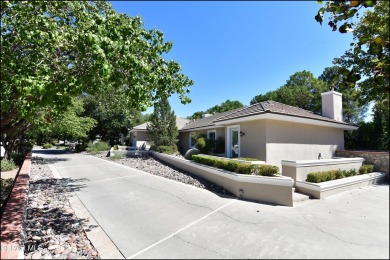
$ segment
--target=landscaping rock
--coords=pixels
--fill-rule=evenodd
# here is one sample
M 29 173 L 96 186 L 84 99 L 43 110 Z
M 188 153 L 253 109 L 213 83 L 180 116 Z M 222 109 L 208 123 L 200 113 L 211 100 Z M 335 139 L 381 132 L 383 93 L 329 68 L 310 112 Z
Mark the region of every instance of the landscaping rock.
M 233 194 L 223 188 L 197 176 L 190 174 L 189 172 L 178 169 L 154 158 L 150 155 L 145 153 L 133 157 L 129 156 L 118 160 L 111 160 L 108 158 L 106 158 L 104 153 L 96 154 L 97 157 L 130 167 L 136 169 L 144 171 L 148 173 L 184 183 L 190 185 L 200 188 L 206 189 L 216 193 L 232 196 L 234 196 Z
M 84 245 L 89 245 L 91 249 L 95 251 L 82 228 L 83 222 L 77 218 L 74 211 L 71 207 L 67 198 L 73 191 L 71 180 L 67 179 L 55 179 L 49 167 L 47 159 L 33 157 L 32 161 L 29 188 L 28 203 L 26 209 L 26 215 L 24 231 L 26 235 L 23 242 L 25 246 L 25 258 L 32 259 L 64 259 L 69 258 L 74 259 L 81 256 L 84 249 Z M 100 255 L 85 255 L 84 259 L 97 259 Z
M 190 149 L 185 153 L 184 158 L 188 160 L 191 160 L 192 155 L 196 154 L 200 154 L 200 151 L 199 150 L 195 148 L 192 148 Z

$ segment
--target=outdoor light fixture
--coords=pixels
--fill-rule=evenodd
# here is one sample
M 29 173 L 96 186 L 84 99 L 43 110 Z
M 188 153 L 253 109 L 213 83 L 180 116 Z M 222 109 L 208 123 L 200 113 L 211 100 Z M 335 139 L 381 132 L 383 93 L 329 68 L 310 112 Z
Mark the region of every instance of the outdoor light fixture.
M 241 131 L 240 130 L 240 135 L 241 137 L 245 135 L 245 133 Z

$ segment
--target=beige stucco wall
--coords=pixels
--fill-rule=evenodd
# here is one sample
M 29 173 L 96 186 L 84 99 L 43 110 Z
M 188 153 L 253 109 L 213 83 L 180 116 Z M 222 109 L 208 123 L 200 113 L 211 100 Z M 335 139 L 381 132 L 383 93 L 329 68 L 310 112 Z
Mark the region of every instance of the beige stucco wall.
M 273 120 L 267 119 L 239 123 L 240 129 L 244 134 L 240 139 L 240 157 L 252 157 L 264 161 L 268 164 L 277 165 L 281 170 L 281 160 L 310 160 L 318 159 L 318 154 L 321 153 L 323 159 L 329 159 L 333 157 L 337 149 L 343 149 L 344 145 L 344 130 L 335 128 L 298 123 Z M 226 150 L 228 142 L 226 140 Z
M 328 127 L 303 124 L 291 122 L 287 122 L 272 120 L 266 120 L 266 147 L 267 157 L 265 161 L 269 164 L 275 165 L 281 167 L 281 160 L 317 160 L 320 152 L 323 159 L 329 159 L 333 158 L 337 149 L 343 149 L 344 145 L 344 130 L 342 129 Z
M 249 157 L 256 158 L 262 161 L 266 161 L 266 129 L 265 120 L 261 121 L 257 121 L 245 122 L 240 124 L 240 131 L 245 134 L 240 138 L 240 157 Z
M 133 132 L 133 137 L 135 134 L 134 140 L 135 138 L 135 146 L 139 148 L 143 147 L 145 144 L 146 149 L 148 149 L 150 148 L 150 144 L 148 143 L 149 139 L 149 137 L 148 132 L 144 131 L 138 131 L 134 133 Z

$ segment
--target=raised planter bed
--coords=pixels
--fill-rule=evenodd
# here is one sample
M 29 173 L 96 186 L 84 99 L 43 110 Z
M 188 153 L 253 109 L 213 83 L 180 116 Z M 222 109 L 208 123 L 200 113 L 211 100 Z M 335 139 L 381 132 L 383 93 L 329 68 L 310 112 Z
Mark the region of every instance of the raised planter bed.
M 349 170 L 354 169 L 358 170 L 361 167 L 364 160 L 363 158 L 335 158 L 331 159 L 311 160 L 298 160 L 294 161 L 290 160 L 282 160 L 282 175 L 290 177 L 296 181 L 306 181 L 307 175 L 312 172 L 318 172 L 332 170 Z
M 315 198 L 320 199 L 336 194 L 346 191 L 375 184 L 385 180 L 387 176 L 387 173 L 377 172 L 372 173 L 360 175 L 319 183 L 312 183 L 300 180 L 296 180 L 295 184 L 297 189 L 301 192 L 310 195 Z
M 240 162 L 244 163 L 257 165 L 261 164 L 265 164 L 265 161 L 256 160 L 252 161 L 247 160 L 243 160 L 236 158 L 229 158 L 217 156 L 205 154 L 201 154 L 199 155 L 215 158 L 227 160 L 231 160 Z
M 180 169 L 187 171 L 225 188 L 240 198 L 244 199 L 273 204 L 288 206 L 293 206 L 293 180 L 289 177 L 282 176 L 270 177 L 251 175 L 247 175 L 239 174 L 204 165 L 188 160 L 152 151 L 150 152 L 157 158 Z

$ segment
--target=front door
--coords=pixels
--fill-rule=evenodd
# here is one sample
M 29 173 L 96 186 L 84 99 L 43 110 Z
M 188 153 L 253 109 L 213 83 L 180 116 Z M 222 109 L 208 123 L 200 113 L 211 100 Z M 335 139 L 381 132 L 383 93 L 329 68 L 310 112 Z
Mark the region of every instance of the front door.
M 239 136 L 239 127 L 230 127 L 229 130 L 229 152 L 228 156 L 233 158 L 238 157 L 239 157 L 240 152 Z

